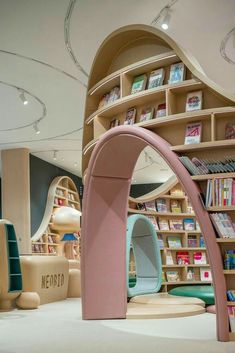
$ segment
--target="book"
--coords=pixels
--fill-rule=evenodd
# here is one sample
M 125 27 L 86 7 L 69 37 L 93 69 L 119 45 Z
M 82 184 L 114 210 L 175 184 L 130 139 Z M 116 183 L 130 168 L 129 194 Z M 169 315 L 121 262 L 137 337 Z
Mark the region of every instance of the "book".
M 146 85 L 147 81 L 147 75 L 145 74 L 141 74 L 143 75 L 139 75 L 135 77 L 134 77 L 131 89 L 131 94 L 133 94 L 139 92 L 143 90 L 145 90 Z
M 163 104 L 159 104 L 157 107 L 156 114 L 155 113 L 155 118 L 157 118 L 166 116 L 166 103 L 161 103 Z
M 181 187 L 177 185 L 173 187 L 170 191 L 170 195 L 175 196 L 185 196 L 185 194 Z
M 195 230 L 195 222 L 193 218 L 184 218 L 183 220 L 184 230 L 188 231 L 192 231 Z
M 145 121 L 150 120 L 153 118 L 154 109 L 153 107 L 150 107 L 142 109 L 140 117 L 140 122 L 141 122 Z
M 198 245 L 197 240 L 197 236 L 195 235 L 188 235 L 188 247 L 193 248 L 197 247 Z
M 166 275 L 168 283 L 169 282 L 175 282 L 180 281 L 179 275 L 178 271 L 166 271 Z
M 235 307 L 233 306 L 227 306 L 229 319 L 230 326 L 231 332 L 235 332 Z
M 156 218 L 153 216 L 147 216 L 148 219 L 149 217 L 149 219 L 153 225 L 155 229 L 155 230 L 159 230 L 159 228 Z
M 230 270 L 234 270 L 235 268 L 235 250 L 231 249 L 226 249 L 224 255 L 224 269 Z
M 147 88 L 149 89 L 160 86 L 163 84 L 165 74 L 165 70 L 162 68 L 160 69 L 158 69 L 151 72 L 149 76 L 148 84 Z
M 136 108 L 132 107 L 133 108 L 128 109 L 126 115 L 124 123 L 124 125 L 133 125 L 135 123 L 136 115 Z
M 157 234 L 157 239 L 159 246 L 160 249 L 164 249 L 164 242 L 162 234 Z
M 180 252 L 176 252 L 176 256 L 177 264 L 180 265 L 188 265 L 190 262 L 189 258 L 189 254 L 188 251 L 178 251 Z
M 170 200 L 170 204 L 171 212 L 174 213 L 180 213 L 182 212 L 181 203 L 179 200 Z
M 98 109 L 100 109 L 104 106 L 108 104 L 109 100 L 109 93 L 107 93 L 103 95 L 98 105 Z
M 167 238 L 168 244 L 168 246 L 171 248 L 180 248 L 182 247 L 181 238 L 176 236 L 170 236 Z
M 196 144 L 201 142 L 202 125 L 201 122 L 197 122 L 195 123 L 191 123 L 186 125 L 185 139 L 184 144 Z
M 225 139 L 235 139 L 235 124 L 227 123 L 225 127 Z
M 159 229 L 162 230 L 169 230 L 169 225 L 168 220 L 159 217 L 158 220 Z
M 155 201 L 148 201 L 144 203 L 146 211 L 155 211 L 156 213 L 156 206 Z
M 146 208 L 144 203 L 137 203 L 137 209 L 140 210 L 146 211 Z
M 187 95 L 186 102 L 186 106 L 185 111 L 188 112 L 197 110 L 201 110 L 202 108 L 202 91 L 195 91 L 193 92 L 189 92 Z
M 203 282 L 208 281 L 212 281 L 211 270 L 207 268 L 201 267 L 200 268 L 200 279 L 202 282 L 205 281 Z
M 108 128 L 112 128 L 120 125 L 120 120 L 116 118 L 115 118 L 111 120 L 110 123 L 110 127 Z
M 179 219 L 175 219 L 173 220 L 169 220 L 169 225 L 171 230 L 183 230 L 183 221 Z
M 235 228 L 231 218 L 230 217 L 227 213 L 223 212 L 218 212 L 216 213 L 211 213 L 210 216 L 211 219 L 216 231 L 219 236 L 219 237 L 226 238 L 234 238 L 235 236 Z
M 186 71 L 185 68 L 185 64 L 184 66 L 183 62 L 178 62 L 180 63 L 172 64 L 170 68 L 170 73 L 168 83 L 171 84 L 181 82 L 184 80 Z
M 166 201 L 165 199 L 157 199 L 156 202 L 157 211 L 160 212 L 164 213 L 165 211 L 165 213 L 168 212 Z
M 187 270 L 187 277 L 186 277 L 188 281 L 194 281 L 195 279 L 195 277 L 194 268 L 190 268 L 190 266 Z
M 166 282 L 166 278 L 165 273 L 166 272 L 162 271 L 162 282 Z
M 203 236 L 201 234 L 200 236 L 200 244 L 199 244 L 201 248 L 205 248 L 205 241 Z
M 193 255 L 194 264 L 207 264 L 206 254 L 205 252 L 197 251 L 199 252 L 194 252 Z
M 228 290 L 227 292 L 227 296 L 229 301 L 235 301 L 235 290 Z
M 173 265 L 174 264 L 172 255 L 171 251 L 167 251 L 166 254 L 166 265 Z
M 115 101 L 120 98 L 120 87 L 118 86 L 116 86 L 112 88 L 108 95 L 108 100 L 107 104 L 109 104 Z

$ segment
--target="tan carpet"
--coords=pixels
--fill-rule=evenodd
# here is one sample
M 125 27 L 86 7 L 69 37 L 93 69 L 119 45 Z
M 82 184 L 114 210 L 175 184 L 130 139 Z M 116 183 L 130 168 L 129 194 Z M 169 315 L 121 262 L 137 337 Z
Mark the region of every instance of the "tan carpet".
M 86 321 L 81 321 L 81 307 L 79 299 L 69 299 L 65 301 L 42 305 L 39 309 L 31 311 L 16 310 L 6 313 L 0 313 L 0 353 L 88 353 L 92 352 L 97 353 L 191 353 L 235 353 L 235 342 L 231 343 L 221 343 L 216 341 L 215 336 L 215 315 L 211 314 L 204 314 L 191 317 L 172 319 L 146 320 L 120 320 Z

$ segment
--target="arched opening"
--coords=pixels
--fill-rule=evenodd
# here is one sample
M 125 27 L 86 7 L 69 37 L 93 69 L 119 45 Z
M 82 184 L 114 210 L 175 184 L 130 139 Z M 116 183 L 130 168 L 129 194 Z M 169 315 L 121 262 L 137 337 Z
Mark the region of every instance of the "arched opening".
M 165 160 L 177 176 L 180 182 L 187 193 L 194 209 L 204 236 L 212 272 L 216 303 L 218 340 L 228 341 L 228 321 L 226 309 L 226 289 L 220 252 L 216 243 L 216 236 L 208 214 L 201 202 L 199 190 L 187 171 L 180 162 L 176 154 L 170 149 L 170 145 L 164 139 L 152 132 L 144 129 L 131 126 L 122 126 L 111 130 L 101 137 L 92 154 L 87 172 L 84 198 L 82 240 L 82 302 L 84 319 L 100 319 L 125 318 L 127 303 L 125 261 L 126 257 L 125 250 L 125 241 L 128 199 L 132 175 L 136 161 L 141 151 L 148 145 L 155 149 Z

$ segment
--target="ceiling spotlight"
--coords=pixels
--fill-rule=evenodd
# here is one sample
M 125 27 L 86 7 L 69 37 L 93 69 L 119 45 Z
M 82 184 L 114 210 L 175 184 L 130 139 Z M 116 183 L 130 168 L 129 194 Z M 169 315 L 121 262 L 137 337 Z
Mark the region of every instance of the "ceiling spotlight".
M 33 127 L 35 131 L 36 134 L 40 134 L 40 130 L 38 126 L 38 122 L 35 122 L 33 125 Z
M 53 153 L 53 160 L 57 160 L 57 152 L 59 151 L 54 150 Z
M 28 104 L 28 101 L 26 97 L 25 96 L 25 92 L 23 90 L 19 90 L 19 97 L 25 106 L 26 105 Z
M 76 161 L 74 164 L 74 167 L 77 167 L 78 165 L 78 163 Z
M 162 29 L 167 30 L 169 28 L 169 24 L 171 15 L 170 13 L 170 9 L 166 7 L 164 13 L 164 14 L 161 25 Z

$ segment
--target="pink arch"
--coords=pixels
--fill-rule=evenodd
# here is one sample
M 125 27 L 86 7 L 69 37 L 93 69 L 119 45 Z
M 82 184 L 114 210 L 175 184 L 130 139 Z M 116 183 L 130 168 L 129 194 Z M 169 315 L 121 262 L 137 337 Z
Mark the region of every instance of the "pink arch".
M 105 133 L 96 146 L 91 157 L 86 177 L 83 212 L 82 241 L 82 307 L 84 319 L 98 319 L 125 318 L 127 305 L 125 269 L 125 241 L 128 199 L 133 170 L 137 159 L 142 149 L 148 145 L 152 147 L 165 159 L 177 176 L 188 195 L 190 199 L 200 224 L 207 248 L 209 260 L 211 266 L 216 303 L 217 327 L 217 336 L 220 341 L 229 341 L 229 331 L 226 301 L 226 289 L 221 256 L 216 240 L 216 236 L 207 212 L 203 207 L 201 203 L 197 186 L 192 180 L 190 176 L 166 141 L 154 133 L 142 128 L 131 126 L 120 126 Z

